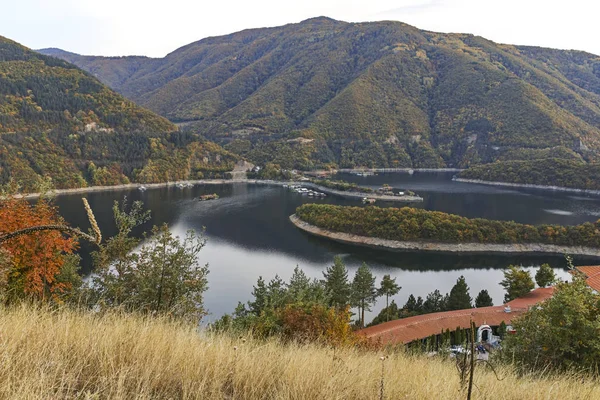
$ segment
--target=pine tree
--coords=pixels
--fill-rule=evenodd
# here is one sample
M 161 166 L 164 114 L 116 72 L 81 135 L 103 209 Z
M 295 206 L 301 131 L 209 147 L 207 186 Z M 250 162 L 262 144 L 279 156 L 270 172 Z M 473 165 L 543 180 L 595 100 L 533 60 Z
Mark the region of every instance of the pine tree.
M 287 285 L 287 293 L 289 298 L 289 302 L 293 303 L 300 302 L 306 300 L 309 294 L 309 288 L 311 283 L 310 278 L 307 277 L 303 270 L 296 266 L 290 281 Z
M 417 311 L 417 302 L 413 294 L 410 294 L 403 308 L 410 313 Z
M 259 316 L 266 307 L 267 306 L 268 290 L 265 282 L 261 275 L 258 277 L 257 284 L 253 287 L 252 296 L 254 297 L 254 301 L 248 302 L 250 312 L 257 316 Z
M 469 293 L 469 288 L 465 280 L 464 276 L 460 276 L 454 286 L 451 290 L 449 295 L 447 307 L 448 310 L 458 310 L 472 308 L 472 299 Z
M 429 313 L 440 312 L 445 310 L 444 297 L 437 288 L 435 291 L 428 294 L 423 304 L 423 313 Z
M 286 298 L 286 285 L 284 281 L 276 274 L 274 278 L 270 281 L 267 287 L 268 294 L 267 299 L 267 304 L 270 309 L 275 309 L 284 305 Z
M 485 289 L 480 291 L 475 300 L 475 306 L 478 308 L 484 307 L 493 306 L 493 301 L 487 290 L 486 291 Z
M 508 270 L 504 272 L 504 280 L 499 283 L 506 291 L 504 299 L 505 303 L 528 294 L 535 286 L 533 280 L 529 272 L 515 266 L 510 265 Z
M 548 263 L 544 263 L 546 264 L 542 264 L 536 273 L 535 280 L 539 287 L 543 288 L 552 285 L 556 280 L 556 276 L 553 270 Z
M 337 308 L 338 309 L 344 309 L 350 302 L 351 289 L 348 280 L 348 273 L 345 265 L 341 257 L 337 256 L 334 259 L 334 265 L 331 266 L 323 273 L 324 277 L 325 292 L 329 298 L 329 305 Z
M 360 317 L 360 326 L 364 328 L 364 318 L 365 310 L 370 310 L 370 306 L 374 304 L 378 295 L 375 285 L 375 278 L 367 265 L 363 263 L 355 275 L 352 284 L 352 304 L 358 308 Z
M 396 278 L 392 279 L 390 275 L 384 275 L 380 285 L 381 285 L 378 291 L 378 296 L 386 296 L 386 321 L 389 321 L 389 297 L 397 294 L 402 288 L 396 283 Z

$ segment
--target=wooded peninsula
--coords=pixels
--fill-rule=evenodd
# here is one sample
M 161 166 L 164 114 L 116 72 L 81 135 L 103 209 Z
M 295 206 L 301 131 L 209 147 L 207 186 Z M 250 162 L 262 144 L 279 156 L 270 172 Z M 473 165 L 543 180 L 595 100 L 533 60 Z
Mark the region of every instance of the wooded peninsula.
M 446 243 L 517 244 L 542 244 L 564 246 L 600 247 L 600 221 L 573 226 L 543 225 L 536 226 L 506 221 L 497 221 L 478 218 L 472 219 L 446 213 L 412 208 L 349 207 L 324 204 L 304 204 L 296 209 L 296 216 L 302 221 L 323 229 L 367 237 L 398 241 L 421 241 Z

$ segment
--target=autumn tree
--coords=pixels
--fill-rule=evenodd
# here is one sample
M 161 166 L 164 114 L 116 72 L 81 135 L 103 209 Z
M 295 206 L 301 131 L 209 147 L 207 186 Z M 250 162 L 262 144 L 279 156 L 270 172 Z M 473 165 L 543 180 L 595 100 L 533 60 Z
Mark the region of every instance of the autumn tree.
M 504 271 L 504 279 L 499 283 L 506 291 L 504 302 L 508 302 L 525 295 L 535 288 L 535 286 L 530 273 L 522 268 L 510 265 L 508 270 Z
M 4 297 L 7 302 L 24 296 L 40 300 L 57 300 L 68 294 L 78 280 L 78 258 L 73 254 L 78 247 L 77 236 L 92 237 L 69 226 L 59 214 L 56 208 L 48 198 L 42 197 L 35 202 L 31 203 L 22 198 L 10 196 L 4 196 L 0 203 L 0 248 L 3 252 L 0 273 L 4 281 Z
M 386 321 L 389 321 L 389 297 L 397 294 L 402 289 L 396 282 L 396 278 L 392 279 L 390 275 L 388 274 L 383 277 L 378 290 L 378 296 L 385 296 L 386 300 Z
M 370 310 L 370 308 L 375 302 L 378 295 L 378 292 L 375 286 L 375 278 L 366 263 L 362 263 L 354 277 L 351 287 L 352 288 L 351 297 L 352 305 L 358 308 L 360 320 L 359 325 L 364 328 L 364 318 L 365 310 Z

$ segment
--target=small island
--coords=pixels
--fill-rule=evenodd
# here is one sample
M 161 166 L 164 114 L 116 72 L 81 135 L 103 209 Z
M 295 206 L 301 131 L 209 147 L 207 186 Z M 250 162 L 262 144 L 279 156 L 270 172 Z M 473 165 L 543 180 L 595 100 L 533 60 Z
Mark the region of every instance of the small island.
M 350 207 L 321 204 L 306 204 L 297 208 L 296 213 L 289 218 L 295 226 L 309 233 L 343 243 L 394 250 L 410 250 L 458 253 L 536 254 L 568 254 L 595 258 L 600 257 L 600 221 L 573 226 L 542 225 L 536 226 L 512 222 L 481 219 L 471 219 L 441 212 L 410 208 Z
M 200 196 L 199 199 L 201 201 L 215 200 L 219 198 L 218 194 L 214 193 L 213 194 L 209 194 L 203 195 Z

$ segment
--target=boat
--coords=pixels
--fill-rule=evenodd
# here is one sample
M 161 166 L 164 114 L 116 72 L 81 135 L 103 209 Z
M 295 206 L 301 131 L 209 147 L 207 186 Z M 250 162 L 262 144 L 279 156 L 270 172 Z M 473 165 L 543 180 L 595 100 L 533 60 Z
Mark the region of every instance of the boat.
M 139 191 L 143 192 L 147 190 L 148 189 L 144 186 L 139 186 L 138 189 Z
M 376 199 L 370 198 L 365 197 L 365 198 L 362 199 L 363 204 L 374 204 L 376 201 Z
M 219 196 L 215 193 L 211 194 L 201 195 L 199 198 L 200 202 L 201 201 L 215 200 L 219 198 Z

